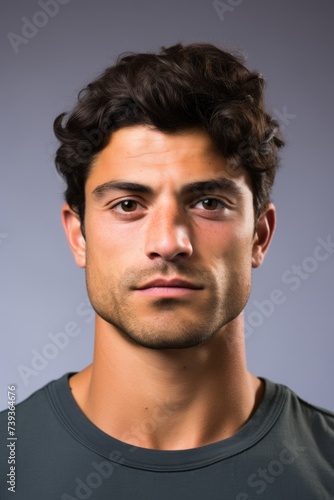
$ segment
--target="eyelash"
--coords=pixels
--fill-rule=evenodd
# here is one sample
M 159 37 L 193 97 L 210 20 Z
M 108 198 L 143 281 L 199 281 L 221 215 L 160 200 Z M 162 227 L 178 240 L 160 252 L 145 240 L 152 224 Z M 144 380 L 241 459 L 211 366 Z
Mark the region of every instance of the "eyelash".
M 117 213 L 116 207 L 120 206 L 125 203 L 128 202 L 132 202 L 138 204 L 136 205 L 140 205 L 141 204 L 137 201 L 129 198 L 130 199 L 125 199 L 119 202 L 118 203 L 111 207 L 111 209 L 116 211 Z M 121 212 L 122 214 L 127 213 L 134 213 L 130 211 L 131 212 Z
M 227 204 L 217 198 L 208 196 L 208 197 L 199 198 L 195 200 L 192 201 L 191 208 L 193 208 L 199 203 L 207 201 L 215 201 L 222 206 L 219 208 L 215 208 L 211 210 L 207 210 L 203 209 L 203 211 L 210 213 L 210 212 L 215 213 L 222 210 L 229 208 Z M 120 214 L 125 216 L 136 213 L 136 209 L 132 211 L 127 212 L 125 211 L 121 211 L 117 210 L 117 207 L 121 207 L 121 205 L 127 202 L 131 202 L 136 204 L 140 206 L 143 206 L 136 200 L 131 198 L 127 198 L 110 207 L 111 209 L 112 210 Z
M 205 210 L 209 212 L 213 211 L 212 212 L 216 210 L 220 210 L 228 208 L 226 203 L 225 203 L 218 199 L 213 197 L 206 197 L 204 198 L 198 199 L 195 204 L 196 205 L 199 203 L 207 201 L 215 201 L 222 206 L 220 207 L 222 208 L 216 208 L 212 210 Z

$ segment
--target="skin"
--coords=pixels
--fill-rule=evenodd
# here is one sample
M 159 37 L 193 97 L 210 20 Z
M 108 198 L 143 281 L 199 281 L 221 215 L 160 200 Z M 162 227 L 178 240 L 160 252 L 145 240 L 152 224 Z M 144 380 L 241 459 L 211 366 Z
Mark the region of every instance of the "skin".
M 187 449 L 209 444 L 233 435 L 247 422 L 261 401 L 263 390 L 261 381 L 248 372 L 245 359 L 243 310 L 250 294 L 252 269 L 261 265 L 273 235 L 275 224 L 275 208 L 271 203 L 255 222 L 254 216 L 251 180 L 244 171 L 233 172 L 205 132 L 197 129 L 171 135 L 145 126 L 133 126 L 114 132 L 109 143 L 96 157 L 86 183 L 85 239 L 82 235 L 78 215 L 65 204 L 62 211 L 63 225 L 77 265 L 86 269 L 87 290 L 96 313 L 95 345 L 93 364 L 69 379 L 73 397 L 83 412 L 95 425 L 108 434 L 131 445 L 163 450 Z M 197 289 L 190 290 L 186 285 L 142 288 L 155 278 L 169 280 L 177 278 L 185 280 Z M 223 180 L 224 185 L 214 189 L 208 182 L 214 179 Z M 133 190 L 125 182 L 147 187 Z M 192 187 L 193 182 L 207 183 L 200 189 Z

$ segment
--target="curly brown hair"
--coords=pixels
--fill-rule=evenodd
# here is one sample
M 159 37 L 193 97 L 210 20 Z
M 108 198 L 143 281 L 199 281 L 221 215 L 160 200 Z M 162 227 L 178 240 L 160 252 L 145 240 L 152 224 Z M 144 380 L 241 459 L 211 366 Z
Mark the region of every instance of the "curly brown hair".
M 280 136 L 278 122 L 266 112 L 264 104 L 264 80 L 261 74 L 246 69 L 243 58 L 231 54 L 210 44 L 178 44 L 167 48 L 163 47 L 159 53 L 133 53 L 120 56 L 115 65 L 108 68 L 99 77 L 80 92 L 76 106 L 63 125 L 65 113 L 60 114 L 54 121 L 54 132 L 61 144 L 56 153 L 55 166 L 67 183 L 65 198 L 72 209 L 77 212 L 84 228 L 85 199 L 84 188 L 94 158 L 107 144 L 113 131 L 132 125 L 148 125 L 168 134 L 196 127 L 206 131 L 233 168 L 243 168 L 249 172 L 252 181 L 254 210 L 256 220 L 268 203 L 278 164 L 278 149 L 284 144 Z

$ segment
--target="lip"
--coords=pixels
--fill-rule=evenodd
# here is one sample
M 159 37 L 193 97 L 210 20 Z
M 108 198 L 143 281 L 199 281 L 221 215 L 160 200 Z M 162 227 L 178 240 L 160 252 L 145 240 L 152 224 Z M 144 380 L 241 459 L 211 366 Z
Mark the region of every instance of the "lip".
M 153 288 L 185 288 L 195 290 L 201 289 L 202 287 L 193 283 L 187 281 L 182 279 L 176 278 L 169 280 L 167 280 L 163 278 L 157 278 L 137 288 L 139 290 L 143 290 Z
M 182 279 L 176 278 L 169 280 L 162 278 L 158 278 L 146 283 L 142 286 L 135 290 L 142 295 L 148 295 L 162 297 L 182 297 L 193 294 L 197 292 L 203 288 L 203 287 L 187 281 Z

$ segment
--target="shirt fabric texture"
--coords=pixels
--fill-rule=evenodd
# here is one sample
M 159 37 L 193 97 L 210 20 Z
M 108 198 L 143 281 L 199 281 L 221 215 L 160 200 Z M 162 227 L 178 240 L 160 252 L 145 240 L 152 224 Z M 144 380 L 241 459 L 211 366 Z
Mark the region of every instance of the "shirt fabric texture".
M 187 450 L 167 451 L 140 448 L 113 438 L 96 427 L 82 412 L 73 398 L 67 379 L 74 374 L 66 374 L 59 379 L 49 383 L 16 407 L 16 493 L 8 491 L 6 475 L 9 471 L 7 445 L 7 410 L 0 413 L 1 441 L 0 464 L 1 468 L 0 499 L 31 500 L 211 500 L 280 500 L 284 499 L 295 500 L 334 499 L 334 414 L 306 403 L 287 387 L 264 379 L 265 389 L 263 400 L 251 418 L 238 433 L 227 439 L 207 445 Z M 143 424 L 148 432 L 159 423 L 148 419 Z

